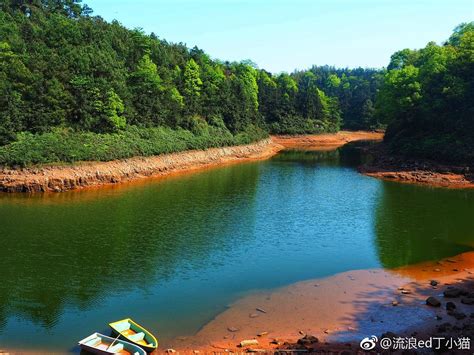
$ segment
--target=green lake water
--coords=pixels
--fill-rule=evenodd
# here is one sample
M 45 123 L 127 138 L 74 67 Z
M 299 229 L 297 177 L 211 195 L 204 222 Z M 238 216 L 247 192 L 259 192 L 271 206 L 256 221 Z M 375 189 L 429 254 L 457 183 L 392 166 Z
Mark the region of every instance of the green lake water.
M 355 168 L 361 158 L 354 145 L 330 152 L 285 151 L 269 160 L 222 167 L 182 176 L 111 188 L 42 195 L 0 195 L 0 265 L 2 272 L 0 287 L 0 348 L 31 348 L 63 352 L 77 351 L 77 341 L 95 331 L 108 332 L 107 323 L 125 317 L 132 317 L 156 333 L 160 339 L 192 334 L 238 298 L 255 291 L 274 288 L 307 279 L 322 277 L 349 270 L 378 267 L 390 268 L 454 255 L 474 248 L 474 191 L 423 187 L 382 181 L 358 174 Z

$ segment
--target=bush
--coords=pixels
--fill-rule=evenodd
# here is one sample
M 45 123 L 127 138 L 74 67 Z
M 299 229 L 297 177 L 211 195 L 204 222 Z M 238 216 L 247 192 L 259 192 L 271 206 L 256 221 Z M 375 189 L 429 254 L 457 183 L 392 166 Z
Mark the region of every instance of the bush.
M 134 126 L 129 126 L 124 130 L 117 133 L 108 133 L 102 134 L 90 132 L 75 131 L 71 129 L 55 129 L 49 132 L 41 134 L 35 134 L 24 132 L 17 135 L 16 141 L 4 146 L 0 147 L 0 165 L 25 167 L 35 164 L 44 164 L 65 162 L 72 163 L 79 161 L 107 161 L 128 158 L 135 156 L 150 156 L 195 149 L 201 150 L 215 147 L 247 144 L 264 138 L 269 135 L 259 127 L 250 126 L 244 131 L 234 136 L 226 128 L 209 125 L 204 121 L 199 121 L 199 128 L 195 130 L 197 133 L 182 129 L 175 130 L 163 127 L 146 128 Z
M 338 131 L 331 127 L 330 123 L 322 120 L 308 119 L 301 116 L 293 115 L 288 116 L 284 116 L 280 117 L 279 122 L 275 122 L 270 125 L 270 129 L 272 133 L 279 134 L 301 135 L 304 134 L 315 134 L 332 131 Z

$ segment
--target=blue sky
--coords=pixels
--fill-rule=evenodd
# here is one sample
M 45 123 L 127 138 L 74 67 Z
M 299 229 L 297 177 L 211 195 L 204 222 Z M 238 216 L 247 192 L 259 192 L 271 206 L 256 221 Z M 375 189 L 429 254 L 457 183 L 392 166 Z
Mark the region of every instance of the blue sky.
M 430 41 L 443 42 L 458 23 L 471 21 L 474 17 L 474 0 L 252 0 L 136 0 L 132 1 L 118 0 L 83 0 L 99 15 L 108 20 L 116 19 L 129 28 L 141 27 L 147 33 L 153 32 L 168 41 L 185 43 L 190 47 L 196 45 L 207 52 L 211 57 L 229 61 L 250 59 L 260 67 L 273 72 L 288 71 L 307 68 L 314 64 L 319 65 L 327 64 L 342 67 L 378 67 L 387 66 L 391 53 L 404 48 L 420 48 Z

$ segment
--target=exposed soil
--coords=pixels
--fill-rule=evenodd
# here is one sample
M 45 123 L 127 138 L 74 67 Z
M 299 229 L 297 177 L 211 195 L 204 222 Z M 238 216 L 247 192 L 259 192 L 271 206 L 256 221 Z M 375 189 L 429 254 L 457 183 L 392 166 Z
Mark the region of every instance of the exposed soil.
M 250 145 L 217 148 L 201 151 L 191 151 L 148 157 L 136 157 L 128 159 L 105 162 L 82 162 L 70 165 L 51 165 L 20 169 L 0 168 L 0 192 L 60 192 L 69 190 L 113 184 L 140 179 L 147 177 L 158 177 L 187 172 L 205 168 L 220 166 L 226 164 L 268 158 L 285 148 L 316 149 L 333 149 L 355 140 L 381 140 L 384 133 L 368 132 L 348 132 L 342 131 L 334 134 L 329 134 L 302 136 L 275 136 Z
M 368 148 L 374 160 L 369 164 L 359 167 L 359 171 L 365 175 L 388 180 L 406 183 L 411 183 L 451 188 L 474 188 L 474 167 L 466 166 L 444 165 L 428 160 L 418 160 L 394 155 L 388 153 L 384 145 L 381 144 L 374 147 Z
M 275 291 L 253 294 L 238 301 L 205 326 L 195 336 L 178 338 L 163 346 L 191 354 L 195 349 L 201 352 L 240 352 L 259 351 L 274 352 L 278 349 L 296 349 L 300 351 L 310 351 L 339 353 L 345 351 L 356 353 L 361 350 L 359 344 L 362 339 L 372 335 L 388 337 L 401 336 L 414 336 L 421 340 L 431 337 L 446 337 L 474 336 L 474 252 L 468 252 L 440 262 L 429 262 L 388 271 L 380 269 L 345 272 L 325 279 L 305 281 Z M 439 308 L 425 304 L 429 296 L 440 302 Z M 238 346 L 242 340 L 258 340 L 256 344 L 244 347 Z M 456 307 L 448 312 L 447 307 L 452 307 Z
M 136 157 L 128 159 L 105 162 L 85 162 L 69 165 L 46 166 L 20 169 L 6 169 L 0 170 L 0 191 L 7 192 L 59 192 L 87 187 L 112 184 L 148 177 L 164 176 L 232 163 L 261 159 L 265 159 L 277 153 L 283 147 L 275 143 L 270 138 L 250 145 L 217 148 L 201 151 L 191 151 L 148 157 Z
M 289 136 L 273 136 L 272 138 L 274 142 L 284 146 L 285 148 L 289 148 L 311 150 L 333 150 L 346 144 L 353 141 L 366 140 L 370 140 L 381 141 L 385 133 L 381 132 L 353 131 L 341 131 L 336 133 L 313 135 Z

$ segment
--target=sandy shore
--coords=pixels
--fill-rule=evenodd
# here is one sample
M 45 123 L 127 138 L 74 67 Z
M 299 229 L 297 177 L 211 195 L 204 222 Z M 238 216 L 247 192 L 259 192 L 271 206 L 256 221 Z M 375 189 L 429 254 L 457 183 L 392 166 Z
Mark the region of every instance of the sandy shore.
M 221 351 L 242 352 L 247 350 L 239 346 L 242 340 L 257 340 L 258 344 L 250 346 L 254 350 L 273 351 L 284 348 L 292 348 L 324 350 L 347 350 L 351 353 L 360 350 L 359 343 L 363 338 L 373 335 L 378 337 L 388 332 L 401 336 L 416 336 L 421 339 L 428 336 L 474 335 L 474 251 L 438 262 L 430 262 L 392 270 L 375 269 L 346 272 L 327 278 L 302 282 L 270 292 L 262 292 L 241 299 L 206 325 L 195 336 L 178 338 L 164 346 L 173 348 L 185 353 L 191 353 L 195 350 L 202 352 L 217 352 Z M 307 334 L 317 337 L 318 342 L 304 347 L 297 341 Z M 442 293 L 454 285 L 462 294 L 449 298 Z M 440 302 L 441 307 L 433 307 L 426 304 L 427 297 L 433 297 Z M 446 312 L 446 302 L 452 302 L 456 308 L 454 312 Z
M 288 148 L 311 150 L 333 150 L 346 144 L 354 141 L 367 140 L 380 141 L 383 139 L 384 133 L 380 132 L 354 131 L 340 131 L 340 132 L 328 134 L 294 136 L 273 136 L 272 138 L 275 143 L 282 145 Z

